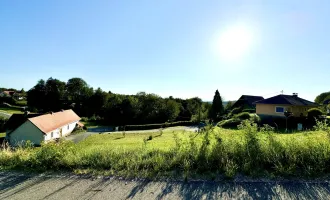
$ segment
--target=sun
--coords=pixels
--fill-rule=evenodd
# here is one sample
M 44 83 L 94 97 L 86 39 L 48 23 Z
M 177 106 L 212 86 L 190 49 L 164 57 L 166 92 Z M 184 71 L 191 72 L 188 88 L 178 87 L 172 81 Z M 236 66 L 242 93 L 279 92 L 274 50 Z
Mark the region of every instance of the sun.
M 244 25 L 237 25 L 235 26 L 229 27 L 222 32 L 221 31 L 220 35 L 216 44 L 217 48 L 217 53 L 221 58 L 223 60 L 236 60 L 240 59 L 247 54 L 250 50 L 252 46 L 254 38 L 253 39 L 253 34 L 252 29 Z

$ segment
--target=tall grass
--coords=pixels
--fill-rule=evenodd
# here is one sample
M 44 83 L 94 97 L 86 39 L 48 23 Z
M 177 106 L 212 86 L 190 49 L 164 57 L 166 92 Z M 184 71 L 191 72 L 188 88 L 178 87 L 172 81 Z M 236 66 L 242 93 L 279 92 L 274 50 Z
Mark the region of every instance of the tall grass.
M 7 149 L 0 150 L 0 168 L 12 169 L 63 170 L 90 172 L 97 171 L 106 174 L 111 174 L 127 176 L 150 176 L 176 174 L 180 174 L 187 178 L 194 175 L 223 174 L 228 177 L 232 177 L 239 173 L 250 175 L 269 174 L 284 176 L 318 176 L 330 172 L 330 137 L 327 137 L 327 126 L 318 124 L 320 130 L 303 134 L 293 134 L 285 136 L 274 133 L 273 128 L 268 126 L 258 128 L 252 121 L 244 121 L 239 127 L 240 131 L 228 132 L 223 129 L 208 127 L 201 133 L 184 132 L 162 133 L 151 140 L 140 140 L 141 144 L 133 149 L 116 146 L 104 146 L 88 143 L 84 145 L 63 141 L 58 144 L 53 143 L 43 144 L 40 148 L 20 147 L 15 150 Z M 153 148 L 147 148 L 153 141 L 165 136 L 167 134 L 172 134 L 173 145 L 169 149 Z M 98 135 L 94 137 L 101 137 L 103 141 L 106 136 Z M 123 140 L 128 139 L 129 134 L 125 137 L 117 140 Z

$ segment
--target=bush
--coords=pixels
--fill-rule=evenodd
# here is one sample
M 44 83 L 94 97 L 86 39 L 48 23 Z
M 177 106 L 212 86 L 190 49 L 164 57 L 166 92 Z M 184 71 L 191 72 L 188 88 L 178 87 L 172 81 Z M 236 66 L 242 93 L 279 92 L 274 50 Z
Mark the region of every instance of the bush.
M 247 112 L 243 112 L 238 114 L 237 114 L 233 117 L 236 118 L 243 120 L 250 119 L 250 114 Z
M 324 114 L 323 113 L 320 109 L 316 108 L 311 108 L 313 109 L 310 109 L 306 112 L 308 112 L 308 118 L 312 119 L 316 118 L 320 118 L 318 117 Z
M 243 109 L 242 112 L 255 113 L 256 113 L 256 109 Z
M 5 125 L 8 120 L 9 119 L 0 116 L 0 132 L 4 132 L 5 130 Z
M 86 117 L 81 117 L 81 121 L 83 122 L 87 122 L 88 120 L 88 118 Z
M 238 114 L 243 110 L 240 108 L 234 108 L 231 112 L 230 114 L 233 115 Z
M 241 125 L 241 120 L 237 118 L 230 118 L 232 119 L 225 120 L 218 123 L 219 128 L 220 127 L 227 128 L 236 128 L 240 123 Z

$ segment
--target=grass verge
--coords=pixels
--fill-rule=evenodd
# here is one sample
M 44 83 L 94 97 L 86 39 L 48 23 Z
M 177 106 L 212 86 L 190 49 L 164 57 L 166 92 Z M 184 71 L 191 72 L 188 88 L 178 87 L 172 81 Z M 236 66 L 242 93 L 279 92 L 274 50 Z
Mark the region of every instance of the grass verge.
M 4 149 L 0 151 L 0 165 L 2 169 L 32 169 L 44 171 L 49 170 L 68 170 L 80 173 L 86 173 L 95 172 L 107 175 L 116 175 L 128 177 L 147 177 L 168 176 L 188 178 L 196 176 L 206 176 L 212 179 L 219 175 L 224 175 L 228 177 L 233 177 L 238 173 L 254 176 L 254 175 L 298 177 L 302 176 L 307 177 L 321 176 L 330 172 L 330 142 L 328 129 L 292 134 L 275 134 L 272 128 L 267 126 L 260 129 L 255 124 L 245 120 L 238 130 L 227 130 L 219 128 L 207 127 L 205 131 L 199 134 L 193 132 L 175 131 L 160 131 L 152 133 L 122 133 L 96 134 L 77 144 L 65 141 L 58 144 L 54 143 L 45 144 L 38 148 L 33 148 L 29 145 L 12 150 Z

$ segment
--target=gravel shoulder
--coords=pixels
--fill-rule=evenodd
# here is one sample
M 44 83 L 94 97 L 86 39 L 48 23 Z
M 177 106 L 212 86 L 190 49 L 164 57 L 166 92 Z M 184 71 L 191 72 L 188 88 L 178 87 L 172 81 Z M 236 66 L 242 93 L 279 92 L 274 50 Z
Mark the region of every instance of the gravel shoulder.
M 17 172 L 0 172 L 0 199 L 330 199 L 330 186 L 329 182 L 324 180 L 320 181 L 233 181 L 213 182 L 195 181 L 191 182 L 167 181 L 127 180 L 111 177 L 101 177 L 81 176 L 69 174 L 29 174 Z

